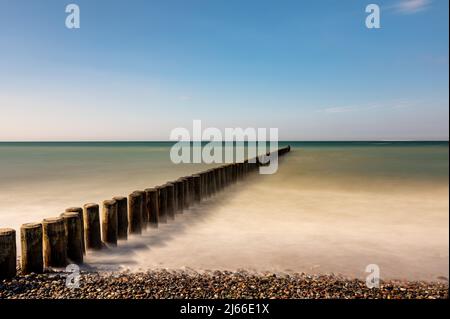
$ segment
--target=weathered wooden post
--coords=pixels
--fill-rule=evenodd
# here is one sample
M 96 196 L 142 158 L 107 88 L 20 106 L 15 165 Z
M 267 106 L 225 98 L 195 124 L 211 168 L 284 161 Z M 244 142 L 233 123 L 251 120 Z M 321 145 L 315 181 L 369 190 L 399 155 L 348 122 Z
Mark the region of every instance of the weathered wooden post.
M 204 171 L 200 173 L 202 184 L 202 199 L 204 199 L 208 198 L 208 188 L 207 177 L 207 173 L 208 172 Z
M 182 177 L 182 178 L 178 179 L 183 182 L 183 186 L 184 194 L 183 198 L 184 202 L 183 205 L 184 209 L 188 209 L 190 205 L 190 200 L 189 202 L 190 194 L 189 196 L 190 191 L 189 186 L 189 182 L 187 178 Z
M 99 205 L 94 203 L 89 203 L 84 205 L 83 209 L 83 213 L 85 236 L 85 243 L 87 249 L 92 249 L 96 250 L 101 249 L 103 245 L 101 240 L 100 219 L 99 209 Z
M 222 165 L 219 169 L 219 171 L 221 176 L 222 188 L 225 188 L 227 186 L 226 182 L 225 167 L 223 166 Z
M 48 218 L 44 219 L 42 223 L 43 227 L 43 251 L 44 267 L 63 267 L 67 265 L 67 241 L 66 237 L 64 221 L 60 216 L 56 218 Z
M 202 189 L 201 186 L 201 179 L 200 175 L 196 174 L 197 175 L 193 175 L 194 187 L 194 198 L 195 202 L 199 203 L 200 202 L 202 197 L 201 194 Z
M 141 218 L 140 216 L 141 222 L 141 229 L 143 230 L 147 228 L 148 224 L 148 213 L 146 205 L 146 194 L 144 191 L 138 190 L 133 192 L 136 193 L 140 195 L 141 197 Z
M 141 220 L 142 200 L 142 196 L 138 193 L 134 192 L 129 195 L 128 200 L 128 215 L 129 233 L 132 234 L 141 234 L 142 232 Z
M 200 176 L 201 192 L 201 194 L 200 195 L 202 200 L 206 198 L 206 180 L 205 176 L 206 176 L 204 172 L 200 172 L 198 175 Z
M 222 189 L 221 185 L 221 181 L 220 177 L 219 170 L 218 168 L 215 168 L 214 171 L 216 183 L 216 189 L 218 192 Z
M 70 261 L 74 263 L 79 264 L 83 262 L 82 236 L 81 229 L 81 221 L 77 212 L 66 212 L 61 215 L 64 221 L 64 223 L 67 247 L 67 257 Z
M 174 182 L 174 183 L 176 190 L 176 194 L 177 198 L 176 202 L 177 206 L 176 208 L 177 213 L 181 213 L 183 212 L 184 200 L 184 184 L 182 180 L 179 179 Z
M 216 193 L 218 193 L 220 190 L 220 185 L 219 176 L 217 168 L 213 168 L 212 171 L 214 176 L 215 186 Z
M 175 218 L 175 195 L 174 184 L 170 183 L 167 183 L 163 186 L 166 188 L 167 204 L 167 217 L 172 220 Z
M 209 195 L 212 196 L 214 195 L 216 191 L 215 186 L 215 182 L 214 173 L 212 169 L 210 169 L 206 172 L 208 172 L 209 186 Z
M 84 226 L 84 221 L 83 212 L 83 208 L 79 207 L 70 207 L 65 210 L 65 212 L 73 212 L 77 213 L 80 219 L 82 236 L 82 246 L 83 252 L 85 255 L 86 251 L 85 237 Z
M 118 222 L 117 213 L 117 202 L 114 200 L 103 200 L 102 219 L 102 240 L 106 243 L 115 246 L 117 245 L 118 231 L 117 226 Z
M 155 188 L 147 188 L 149 189 L 145 189 L 147 202 L 146 204 L 147 208 L 147 210 L 149 213 L 149 225 L 154 228 L 158 227 L 159 219 L 159 203 L 158 190 Z
M 16 267 L 17 260 L 16 241 L 16 233 L 14 229 L 6 228 L 0 228 L 0 279 L 7 279 L 11 278 L 15 276 L 17 272 Z
M 163 185 L 158 187 L 159 202 L 159 219 L 160 223 L 167 223 L 167 190 L 165 186 L 166 185 Z
M 173 209 L 175 215 L 178 211 L 178 189 L 177 184 L 176 186 L 177 181 L 171 181 L 170 184 L 172 184 L 174 189 L 174 199 L 173 204 L 174 208 Z
M 42 273 L 43 271 L 42 232 L 42 223 L 26 223 L 21 226 L 21 271 L 23 274 L 36 273 Z
M 148 227 L 149 221 L 149 214 L 146 203 L 147 203 L 147 199 L 146 192 L 144 191 L 140 191 L 140 192 L 142 195 L 142 221 L 143 229 L 145 229 Z
M 128 202 L 126 197 L 122 196 L 117 196 L 112 198 L 115 200 L 117 204 L 117 238 L 121 240 L 127 240 L 128 236 Z
M 189 194 L 189 204 L 190 206 L 194 204 L 194 179 L 192 175 L 188 176 L 186 176 L 187 182 L 188 180 Z

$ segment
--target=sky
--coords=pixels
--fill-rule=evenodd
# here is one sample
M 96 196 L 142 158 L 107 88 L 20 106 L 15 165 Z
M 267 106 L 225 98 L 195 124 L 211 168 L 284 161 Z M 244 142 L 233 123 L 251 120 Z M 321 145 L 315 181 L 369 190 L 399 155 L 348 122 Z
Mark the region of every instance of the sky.
M 449 134 L 449 21 L 447 0 L 304 0 L 108 0 L 48 0 L 44 1 L 0 0 L 0 141 L 168 140 L 172 129 L 183 126 L 191 131 L 193 120 L 201 120 L 203 127 L 232 128 L 278 128 L 281 140 L 448 140 Z M 366 29 L 366 6 L 371 3 L 380 5 L 380 29 Z M 65 24 L 67 14 L 64 9 L 71 2 L 80 7 L 80 29 L 68 29 Z

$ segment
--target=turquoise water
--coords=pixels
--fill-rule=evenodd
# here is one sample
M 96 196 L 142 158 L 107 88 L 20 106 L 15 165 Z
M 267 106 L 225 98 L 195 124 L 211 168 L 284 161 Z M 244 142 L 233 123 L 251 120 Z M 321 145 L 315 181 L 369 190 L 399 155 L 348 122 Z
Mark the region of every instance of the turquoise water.
M 150 249 L 132 253 L 119 248 L 116 255 L 88 256 L 88 260 L 94 265 L 113 264 L 134 268 L 166 267 L 170 268 L 191 267 L 197 269 L 224 269 L 247 268 L 262 270 L 321 272 L 337 272 L 354 276 L 363 276 L 365 264 L 376 262 L 382 264 L 385 276 L 428 279 L 434 279 L 438 276 L 448 277 L 448 204 L 449 158 L 448 142 L 281 142 L 280 146 L 291 144 L 292 152 L 280 161 L 280 167 L 276 175 L 260 176 L 235 186 L 225 194 L 202 205 L 195 211 L 203 217 L 194 224 L 190 225 L 189 214 L 184 214 L 175 223 L 139 239 L 133 239 L 121 246 L 133 251 L 128 245 L 148 245 Z M 206 164 L 172 164 L 169 158 L 170 142 L 95 142 L 59 143 L 0 143 L 0 227 L 19 228 L 21 224 L 57 215 L 69 206 L 80 206 L 88 202 L 99 202 L 117 195 L 126 195 L 135 190 L 154 186 L 206 168 Z M 189 224 L 189 228 L 171 235 L 165 245 L 156 247 L 152 244 L 172 227 L 182 227 L 178 223 Z M 243 245 L 249 248 L 242 252 Z

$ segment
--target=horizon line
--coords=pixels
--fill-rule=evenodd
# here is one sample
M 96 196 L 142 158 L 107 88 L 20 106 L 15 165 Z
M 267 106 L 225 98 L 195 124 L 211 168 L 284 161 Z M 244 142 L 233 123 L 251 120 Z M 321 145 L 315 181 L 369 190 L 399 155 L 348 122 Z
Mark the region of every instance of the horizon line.
M 1 141 L 0 139 L 0 143 L 128 143 L 150 143 L 148 142 L 157 143 L 167 143 L 188 142 L 188 141 L 157 140 L 23 140 L 13 141 L 15 140 Z M 365 140 L 279 140 L 278 143 L 297 142 L 364 142 L 449 142 L 449 139 L 378 139 L 369 139 Z M 225 140 L 221 141 L 213 141 L 207 140 L 195 141 L 191 140 L 190 142 L 218 142 L 238 142 L 236 141 Z M 259 142 L 257 141 L 250 141 L 246 140 L 244 141 L 238 141 L 239 143 L 244 142 L 246 143 L 251 142 Z

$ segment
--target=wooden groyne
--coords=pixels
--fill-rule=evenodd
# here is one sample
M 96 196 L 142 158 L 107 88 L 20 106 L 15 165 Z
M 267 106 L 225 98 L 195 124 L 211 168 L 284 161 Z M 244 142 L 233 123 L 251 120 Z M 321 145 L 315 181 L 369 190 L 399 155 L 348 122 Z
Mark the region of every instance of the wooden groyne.
M 257 158 L 237 163 L 226 164 L 168 182 L 163 185 L 132 192 L 128 197 L 119 196 L 103 201 L 101 212 L 99 205 L 95 203 L 89 203 L 81 207 L 69 207 L 58 217 L 46 218 L 40 223 L 27 223 L 22 225 L 20 229 L 21 250 L 20 269 L 22 274 L 35 273 L 42 273 L 46 268 L 55 267 L 64 267 L 70 264 L 82 264 L 87 250 L 99 250 L 119 245 L 119 240 L 127 240 L 129 234 L 139 235 L 148 227 L 156 228 L 161 223 L 169 222 L 191 207 L 215 195 L 226 187 L 235 183 L 249 174 L 257 171 L 260 166 L 265 165 Z M 0 228 L 0 279 L 11 278 L 17 275 L 16 230 L 9 228 Z M 278 156 L 282 156 L 290 151 L 290 145 L 277 150 Z

